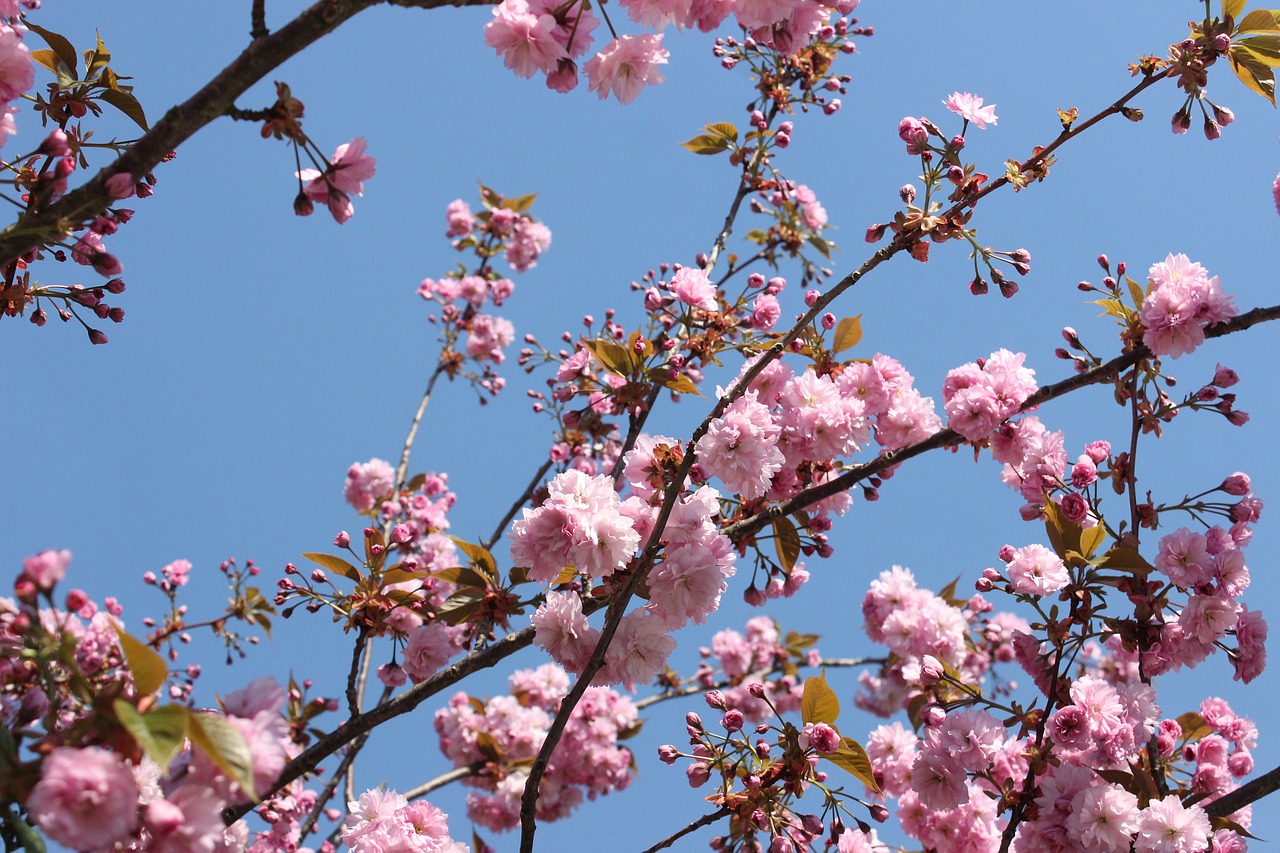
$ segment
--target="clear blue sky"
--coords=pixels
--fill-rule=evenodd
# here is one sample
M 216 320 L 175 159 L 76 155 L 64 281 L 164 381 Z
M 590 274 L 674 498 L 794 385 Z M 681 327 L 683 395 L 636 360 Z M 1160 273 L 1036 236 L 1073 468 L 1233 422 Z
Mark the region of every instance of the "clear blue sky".
M 157 192 L 110 244 L 126 265 L 125 320 L 106 347 L 90 347 L 78 329 L 5 320 L 0 356 L 9 367 L 5 424 L 10 450 L 0 461 L 12 516 L 0 555 L 15 574 L 23 556 L 48 547 L 74 551 L 70 583 L 124 599 L 130 626 L 163 604 L 138 578 L 180 556 L 196 564 L 192 614 L 220 608 L 217 563 L 231 555 L 263 565 L 265 587 L 302 551 L 324 550 L 338 529 L 359 527 L 340 496 L 346 466 L 376 456 L 394 459 L 437 350 L 415 285 L 455 263 L 443 233 L 443 207 L 454 198 L 474 199 L 477 178 L 505 194 L 540 193 L 533 212 L 552 228 L 555 242 L 534 271 L 519 278 L 506 317 L 547 342 L 608 307 L 640 317 L 628 283 L 665 260 L 687 262 L 709 245 L 735 185 L 725 160 L 697 157 L 676 146 L 708 121 L 746 122 L 747 76 L 718 68 L 707 35 L 668 33 L 667 81 L 625 108 L 582 90 L 563 97 L 508 73 L 481 40 L 489 11 L 377 9 L 363 14 L 259 85 L 240 106 L 268 106 L 274 79 L 286 80 L 306 106 L 306 130 L 327 149 L 362 134 L 379 166 L 349 224 L 293 217 L 292 153 L 246 123 L 216 122 L 157 171 Z M 1101 251 L 1141 272 L 1170 252 L 1184 252 L 1220 276 L 1242 309 L 1276 302 L 1280 247 L 1270 187 L 1280 163 L 1275 111 L 1219 67 L 1209 92 L 1238 116 L 1219 142 L 1170 135 L 1167 121 L 1182 99 L 1169 84 L 1142 97 L 1143 124 L 1115 119 L 1066 147 L 1046 184 L 984 200 L 975 219 L 984 244 L 1032 250 L 1033 269 L 1015 300 L 968 295 L 969 263 L 957 245 L 936 247 L 927 266 L 899 257 L 845 297 L 840 314 L 863 313 L 863 356 L 880 350 L 899 358 L 936 400 L 945 370 L 1001 347 L 1025 351 L 1043 383 L 1067 375 L 1052 355 L 1062 325 L 1073 325 L 1104 354 L 1110 329 L 1073 285 L 1101 275 L 1093 259 Z M 858 11 L 877 31 L 840 69 L 855 78 L 836 117 L 801 116 L 781 168 L 815 189 L 838 228 L 836 271 L 849 271 L 865 257 L 864 227 L 888 219 L 919 166 L 902 153 L 895 126 L 904 114 L 945 118 L 941 100 L 953 90 L 972 90 L 998 106 L 999 127 L 970 134 L 970 152 L 988 174 L 1057 134 L 1056 107 L 1095 111 L 1132 85 L 1125 64 L 1182 36 L 1201 3 L 866 3 Z M 1000 545 L 1039 541 L 1043 529 L 1018 521 L 1018 497 L 999 483 L 996 465 L 944 453 L 905 467 L 872 506 L 858 500 L 804 594 L 769 610 L 785 627 L 820 631 L 828 655 L 871 654 L 857 606 L 872 577 L 897 562 L 937 585 L 992 565 Z M 96 27 L 153 119 L 207 81 L 247 41 L 249 3 L 137 0 L 50 0 L 35 20 L 88 47 Z M 1273 441 L 1280 405 L 1273 362 L 1278 330 L 1266 328 L 1208 346 L 1176 365 L 1184 387 L 1199 387 L 1220 360 L 1241 373 L 1239 406 L 1254 416 L 1243 430 L 1207 416 L 1179 418 L 1164 441 L 1144 451 L 1143 485 L 1165 500 L 1209 487 L 1237 469 L 1250 472 L 1263 499 L 1280 501 L 1280 470 Z M 522 390 L 541 385 L 508 364 L 509 391 L 483 410 L 461 385 L 438 392 L 418 441 L 414 469 L 448 471 L 459 500 L 452 531 L 467 539 L 485 535 L 546 453 L 547 422 L 531 414 Z M 654 713 L 635 742 L 641 774 L 632 790 L 585 806 L 577 820 L 539 830 L 545 848 L 644 847 L 706 810 L 677 769 L 653 760 L 656 744 L 681 740 L 683 706 Z M 347 658 L 343 638 L 325 617 L 299 614 L 247 662 L 222 673 L 218 647 L 205 641 L 206 691 L 230 689 L 263 672 L 314 678 L 336 696 Z M 1175 717 L 1207 693 L 1221 694 L 1262 726 L 1258 771 L 1280 763 L 1274 720 L 1275 670 L 1241 690 L 1223 657 L 1158 685 L 1165 714 Z M 361 780 L 405 787 L 447 769 L 425 713 L 371 742 Z M 1046 407 L 1040 418 L 1065 431 L 1072 456 L 1091 439 L 1123 440 L 1125 419 L 1103 388 Z M 1279 540 L 1268 508 L 1248 554 L 1254 583 L 1245 600 L 1274 618 Z M 689 399 L 657 418 L 654 429 L 686 436 L 704 412 Z M 456 837 L 469 838 L 460 788 L 432 798 L 451 815 Z M 687 631 L 673 661 L 689 673 L 710 631 Z M 1259 811 L 1254 834 L 1280 838 L 1274 807 Z M 304 4 L 272 1 L 268 23 L 278 25 Z M 716 626 L 740 626 L 749 613 L 734 603 Z M 852 674 L 832 676 L 851 715 Z M 862 737 L 875 721 L 842 721 L 846 734 Z M 37 132 L 34 116 L 19 117 L 22 140 Z M 471 688 L 477 695 L 501 689 L 496 677 Z

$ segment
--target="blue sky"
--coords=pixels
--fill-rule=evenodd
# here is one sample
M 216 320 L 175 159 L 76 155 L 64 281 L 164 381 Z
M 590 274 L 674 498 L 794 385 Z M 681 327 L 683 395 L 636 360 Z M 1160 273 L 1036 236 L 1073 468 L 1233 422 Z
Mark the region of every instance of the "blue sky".
M 710 55 L 710 36 L 668 33 L 667 81 L 626 108 L 582 90 L 563 97 L 508 73 L 481 40 L 488 9 L 430 11 L 378 8 L 362 15 L 258 85 L 239 105 L 268 106 L 274 80 L 286 80 L 306 106 L 306 129 L 326 150 L 361 134 L 380 163 L 349 224 L 293 217 L 293 155 L 246 123 L 215 122 L 157 171 L 158 188 L 110 245 L 125 263 L 124 325 L 109 327 L 110 345 L 92 348 L 77 328 L 6 321 L 0 356 L 10 368 L 5 424 L 11 450 L 0 459 L 12 519 L 0 555 L 15 574 L 23 556 L 51 546 L 74 551 L 70 583 L 123 598 L 131 625 L 163 604 L 138 578 L 180 556 L 196 564 L 192 613 L 220 608 L 217 563 L 229 556 L 258 561 L 269 587 L 284 564 L 359 525 L 340 496 L 346 467 L 375 456 L 393 460 L 438 350 L 415 286 L 455 263 L 444 234 L 443 207 L 455 197 L 474 200 L 477 179 L 506 194 L 540 193 L 533 213 L 551 227 L 555 241 L 535 270 L 519 278 L 506 317 L 546 342 L 611 306 L 633 322 L 641 315 L 628 284 L 664 261 L 688 262 L 710 244 L 735 185 L 724 159 L 697 157 L 676 146 L 710 120 L 745 123 L 749 84 L 743 71 L 725 72 Z M 1280 247 L 1270 187 L 1280 163 L 1275 110 L 1217 67 L 1209 92 L 1238 116 L 1219 141 L 1170 135 L 1167 119 L 1182 101 L 1170 84 L 1143 95 L 1144 123 L 1113 119 L 1065 147 L 1047 183 L 984 200 L 975 219 L 983 243 L 1032 251 L 1033 269 L 1015 300 L 968 295 L 969 262 L 958 245 L 936 246 L 927 266 L 899 257 L 843 298 L 838 314 L 863 314 L 862 356 L 881 350 L 898 358 L 936 400 L 946 370 L 1002 347 L 1025 351 L 1043 383 L 1067 375 L 1052 355 L 1062 325 L 1074 325 L 1098 353 L 1115 352 L 1108 321 L 1083 302 L 1075 282 L 1101 277 L 1093 258 L 1102 251 L 1140 272 L 1170 252 L 1184 252 L 1218 275 L 1243 309 L 1276 302 Z M 839 114 L 801 116 L 780 168 L 816 191 L 838 228 L 836 272 L 852 270 L 867 254 L 862 232 L 897 209 L 897 188 L 918 174 L 895 133 L 902 115 L 926 115 L 951 128 L 940 101 L 954 90 L 974 91 L 998 106 L 999 126 L 969 135 L 969 153 L 988 174 L 1057 134 L 1055 108 L 1076 106 L 1087 116 L 1131 86 L 1125 64 L 1182 36 L 1201 3 L 1018 3 L 868 3 L 857 11 L 876 31 L 840 69 L 854 78 Z M 977 576 L 1003 545 L 1040 541 L 1042 528 L 1018 521 L 1018 497 L 999 483 L 997 467 L 960 452 L 905 465 L 873 505 L 858 500 L 805 593 L 768 610 L 784 627 L 820 631 L 828 655 L 871 654 L 857 606 L 872 577 L 897 562 L 933 584 Z M 88 47 L 96 27 L 153 119 L 207 81 L 247 40 L 248 4 L 145 0 L 50 1 L 34 20 Z M 1272 362 L 1278 330 L 1267 327 L 1210 345 L 1175 366 L 1183 387 L 1199 387 L 1220 360 L 1241 373 L 1239 406 L 1254 416 L 1243 430 L 1207 416 L 1178 418 L 1165 440 L 1144 449 L 1143 485 L 1165 500 L 1205 489 L 1237 469 L 1250 472 L 1263 499 L 1278 495 L 1280 470 L 1272 439 L 1280 408 Z M 485 534 L 545 455 L 549 424 L 531 413 L 523 389 L 542 385 L 507 364 L 508 392 L 482 409 L 460 384 L 437 392 L 415 450 L 414 469 L 447 471 L 459 498 L 451 531 L 470 540 Z M 656 744 L 681 740 L 683 707 L 671 702 L 652 715 L 635 744 L 642 773 L 632 790 L 584 806 L 578 820 L 541 829 L 539 844 L 580 850 L 610 837 L 624 849 L 649 844 L 706 810 L 677 769 L 653 760 Z M 222 672 L 217 646 L 201 645 L 208 691 L 230 689 L 263 672 L 311 677 L 336 696 L 347 656 L 337 627 L 300 613 L 247 662 Z M 1165 713 L 1174 716 L 1213 692 L 1262 725 L 1258 771 L 1280 760 L 1269 722 L 1278 678 L 1272 671 L 1242 690 L 1222 657 L 1158 684 Z M 405 787 L 446 769 L 425 714 L 372 741 L 360 778 Z M 1124 440 L 1124 416 L 1100 387 L 1045 407 L 1040 418 L 1065 432 L 1073 456 L 1091 439 Z M 1245 600 L 1269 613 L 1280 588 L 1269 569 L 1280 551 L 1267 511 L 1248 554 L 1254 582 Z M 653 430 L 686 436 L 704 413 L 697 399 L 657 414 Z M 433 799 L 451 814 L 456 836 L 469 837 L 460 788 Z M 689 673 L 710 631 L 688 631 L 674 660 Z M 270 2 L 268 23 L 277 26 L 304 4 Z M 1254 834 L 1280 838 L 1280 820 L 1260 811 Z M 715 627 L 740 626 L 750 613 L 734 602 Z M 19 117 L 19 143 L 37 133 L 34 116 Z M 479 695 L 501 689 L 499 676 L 466 686 Z M 831 677 L 851 708 L 852 675 Z M 860 736 L 875 722 L 842 720 L 845 733 Z

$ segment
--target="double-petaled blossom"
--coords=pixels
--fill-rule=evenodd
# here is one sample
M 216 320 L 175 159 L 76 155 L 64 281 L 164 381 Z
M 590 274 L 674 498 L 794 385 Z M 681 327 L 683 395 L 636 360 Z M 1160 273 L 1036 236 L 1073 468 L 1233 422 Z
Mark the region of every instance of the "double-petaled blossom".
M 1153 265 L 1148 272 L 1152 288 L 1143 301 L 1139 314 L 1144 330 L 1142 342 L 1156 355 L 1177 358 L 1192 351 L 1203 342 L 1205 328 L 1233 317 L 1238 313 L 1232 298 L 1224 293 L 1217 276 L 1210 277 L 1205 269 L 1182 254 L 1170 254 L 1165 261 Z
M 588 76 L 589 88 L 604 99 L 611 93 L 623 104 L 630 104 L 645 86 L 658 84 L 664 81 L 658 67 L 668 62 L 669 52 L 661 44 L 662 36 L 650 34 L 624 35 L 611 41 L 603 50 L 586 62 L 584 69 Z
M 592 477 L 573 469 L 561 474 L 548 483 L 548 499 L 536 509 L 523 509 L 523 518 L 513 523 L 510 534 L 512 558 L 516 565 L 529 567 L 531 580 L 552 583 L 569 565 L 592 578 L 604 578 L 625 567 L 641 542 L 631 519 L 624 515 L 611 479 L 606 476 Z

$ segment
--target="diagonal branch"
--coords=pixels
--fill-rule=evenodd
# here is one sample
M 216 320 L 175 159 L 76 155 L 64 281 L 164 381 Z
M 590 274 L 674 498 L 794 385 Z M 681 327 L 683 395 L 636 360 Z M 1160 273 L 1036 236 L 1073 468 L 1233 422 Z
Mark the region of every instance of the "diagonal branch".
M 233 107 L 237 98 L 279 66 L 363 10 L 384 3 L 408 7 L 435 8 L 446 6 L 490 5 L 489 0 L 319 0 L 279 30 L 254 39 L 246 49 L 188 100 L 173 107 L 125 152 L 82 185 L 46 207 L 25 214 L 0 233 L 0 267 L 6 267 L 27 253 L 71 231 L 114 201 L 104 188 L 107 177 L 123 171 L 139 177 L 152 171 L 163 159 L 188 139 Z
M 829 481 L 806 488 L 788 500 L 780 502 L 757 514 L 728 525 L 722 532 L 737 543 L 772 524 L 776 519 L 848 490 L 854 486 L 906 460 L 932 450 L 961 444 L 966 440 L 953 430 L 943 429 L 928 438 L 895 451 L 887 451 L 868 463 L 856 466 Z M 1086 386 L 1110 381 L 1127 368 L 1153 355 L 1145 346 L 1134 350 L 1081 373 L 1041 388 L 1023 404 L 1021 411 L 1025 412 Z M 1245 330 L 1259 324 L 1280 319 L 1280 305 L 1252 310 L 1206 330 L 1206 338 L 1217 338 Z

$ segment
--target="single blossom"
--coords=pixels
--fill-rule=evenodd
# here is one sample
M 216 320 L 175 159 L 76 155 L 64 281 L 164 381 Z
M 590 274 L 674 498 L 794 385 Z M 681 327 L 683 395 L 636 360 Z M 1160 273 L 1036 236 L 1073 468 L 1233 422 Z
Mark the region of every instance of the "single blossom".
M 665 81 L 657 67 L 667 63 L 669 52 L 661 46 L 662 36 L 653 34 L 625 35 L 611 41 L 604 49 L 585 64 L 584 69 L 588 76 L 590 90 L 595 91 L 602 100 L 612 93 L 623 104 L 630 104 L 646 85 L 655 85 Z
M 996 125 L 998 120 L 994 104 L 985 106 L 983 98 L 967 92 L 955 92 L 942 102 L 948 109 L 981 129 L 985 129 L 988 124 Z

